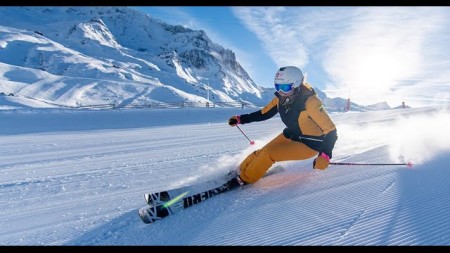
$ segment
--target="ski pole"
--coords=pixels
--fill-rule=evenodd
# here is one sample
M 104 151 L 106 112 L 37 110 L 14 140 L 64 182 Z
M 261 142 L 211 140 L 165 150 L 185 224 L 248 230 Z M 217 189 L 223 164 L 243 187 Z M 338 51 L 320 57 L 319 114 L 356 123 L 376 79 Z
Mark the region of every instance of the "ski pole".
M 406 163 L 363 163 L 345 162 L 330 162 L 330 165 L 405 165 L 409 167 L 411 167 L 414 165 L 410 162 Z
M 236 125 L 236 126 L 245 137 L 249 140 L 251 145 L 253 145 L 255 142 L 254 141 L 249 139 L 245 133 L 240 129 L 238 125 Z

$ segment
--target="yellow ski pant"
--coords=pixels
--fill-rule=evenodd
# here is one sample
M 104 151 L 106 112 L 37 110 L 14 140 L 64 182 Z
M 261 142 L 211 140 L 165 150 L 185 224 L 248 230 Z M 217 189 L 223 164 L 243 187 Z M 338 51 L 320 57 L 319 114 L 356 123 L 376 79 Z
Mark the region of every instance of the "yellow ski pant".
M 280 134 L 262 148 L 253 152 L 244 159 L 240 165 L 240 178 L 247 183 L 254 183 L 260 179 L 275 162 L 278 162 L 292 160 L 302 160 L 311 158 L 319 153 L 302 143 L 285 138 L 283 134 Z

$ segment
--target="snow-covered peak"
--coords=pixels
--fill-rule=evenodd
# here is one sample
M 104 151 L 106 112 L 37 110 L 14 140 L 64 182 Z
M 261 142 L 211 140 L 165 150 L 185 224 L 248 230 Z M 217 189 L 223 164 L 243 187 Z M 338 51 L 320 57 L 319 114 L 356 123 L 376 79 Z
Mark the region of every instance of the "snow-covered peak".
M 172 103 L 197 102 L 243 102 L 256 106 L 263 106 L 273 98 L 273 89 L 258 87 L 237 60 L 234 52 L 212 41 L 203 30 L 194 30 L 178 25 L 171 25 L 130 8 L 124 7 L 0 7 L 0 70 L 0 80 L 4 85 L 0 86 L 0 92 L 66 106 L 113 104 L 118 107 L 125 106 L 146 105 L 153 102 Z M 326 94 L 317 90 L 330 111 L 342 111 L 347 101 L 341 98 L 328 98 Z M 42 76 L 44 71 L 50 78 L 40 79 L 33 82 L 23 82 L 24 77 L 16 74 L 24 72 L 32 76 Z M 360 106 L 353 103 L 351 109 L 362 110 Z
M 9 83 L 7 87 L 2 87 L 2 92 L 69 105 L 92 104 L 109 102 L 119 105 L 145 104 L 153 101 L 166 102 L 206 102 L 208 97 L 213 102 L 222 102 L 243 101 L 256 105 L 261 105 L 267 102 L 262 93 L 263 89 L 257 86 L 238 62 L 234 53 L 211 41 L 205 32 L 193 30 L 177 25 L 170 25 L 147 15 L 127 7 L 2 7 L 0 11 L 3 18 L 0 22 L 0 46 L 0 62 L 5 64 L 0 73 L 0 78 Z M 27 69 L 27 72 L 44 71 L 53 76 L 50 82 L 42 81 L 23 84 L 21 78 L 13 75 L 18 67 Z M 152 92 L 157 89 L 164 89 L 168 92 Z M 51 86 L 59 88 L 47 89 Z M 161 94 L 171 94 L 166 97 Z

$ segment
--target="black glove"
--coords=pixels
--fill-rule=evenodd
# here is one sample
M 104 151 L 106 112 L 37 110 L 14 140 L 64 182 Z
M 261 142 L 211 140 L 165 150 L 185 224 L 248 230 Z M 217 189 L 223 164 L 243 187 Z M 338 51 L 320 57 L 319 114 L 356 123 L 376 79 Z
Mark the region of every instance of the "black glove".
M 230 119 L 228 120 L 228 124 L 231 126 L 237 126 L 235 125 L 240 124 L 240 116 L 238 115 L 237 115 L 230 117 Z

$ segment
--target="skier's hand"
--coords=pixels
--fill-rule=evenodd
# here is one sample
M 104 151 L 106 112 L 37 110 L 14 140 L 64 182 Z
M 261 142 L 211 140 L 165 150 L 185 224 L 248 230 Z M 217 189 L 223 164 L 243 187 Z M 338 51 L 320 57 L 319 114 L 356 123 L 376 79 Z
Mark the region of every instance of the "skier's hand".
M 330 157 L 324 153 L 323 152 L 318 155 L 318 157 L 314 160 L 313 164 L 313 168 L 316 169 L 325 170 L 329 165 Z
M 228 121 L 228 124 L 231 126 L 237 126 L 235 125 L 240 124 L 240 117 L 239 115 L 235 115 L 235 116 L 230 117 Z

